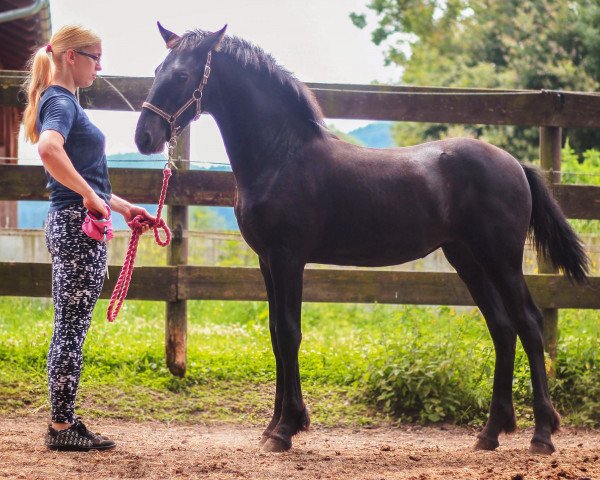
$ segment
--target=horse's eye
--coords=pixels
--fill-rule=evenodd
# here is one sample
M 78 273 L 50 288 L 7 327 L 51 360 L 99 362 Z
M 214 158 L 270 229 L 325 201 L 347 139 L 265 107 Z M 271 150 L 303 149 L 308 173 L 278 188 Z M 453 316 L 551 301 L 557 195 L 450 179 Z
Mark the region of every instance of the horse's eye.
M 183 83 L 187 81 L 189 77 L 187 73 L 181 72 L 179 72 L 174 74 L 174 78 L 179 82 Z

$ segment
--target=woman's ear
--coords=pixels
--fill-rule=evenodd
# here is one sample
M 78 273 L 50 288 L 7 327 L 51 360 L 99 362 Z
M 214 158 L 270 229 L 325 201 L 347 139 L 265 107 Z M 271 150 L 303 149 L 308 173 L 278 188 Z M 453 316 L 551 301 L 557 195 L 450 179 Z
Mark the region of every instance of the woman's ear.
M 64 58 L 70 65 L 74 64 L 75 58 L 75 51 L 72 49 L 68 49 L 64 54 Z

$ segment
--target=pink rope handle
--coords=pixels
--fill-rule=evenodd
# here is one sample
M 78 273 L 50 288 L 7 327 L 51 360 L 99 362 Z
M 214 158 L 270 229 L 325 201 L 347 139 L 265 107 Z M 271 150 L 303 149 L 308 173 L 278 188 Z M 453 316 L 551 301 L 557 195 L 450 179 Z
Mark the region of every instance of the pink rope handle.
M 167 164 L 163 171 L 163 183 L 157 211 L 156 220 L 152 221 L 140 215 L 135 216 L 128 224 L 132 231 L 124 263 L 111 296 L 109 306 L 107 312 L 107 320 L 112 323 L 116 318 L 127 295 L 131 280 L 140 237 L 143 233 L 143 228 L 148 225 L 153 229 L 156 243 L 162 247 L 167 246 L 171 241 L 171 232 L 169 228 L 161 217 L 162 210 L 166 196 L 169 178 L 173 174 Z M 159 229 L 163 230 L 165 234 L 165 241 L 160 239 Z

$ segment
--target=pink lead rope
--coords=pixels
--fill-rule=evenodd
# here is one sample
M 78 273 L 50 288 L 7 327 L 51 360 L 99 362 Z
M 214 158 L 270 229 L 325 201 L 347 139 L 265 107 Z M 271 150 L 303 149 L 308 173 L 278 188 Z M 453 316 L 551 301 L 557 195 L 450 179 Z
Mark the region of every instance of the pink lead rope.
M 161 217 L 162 210 L 164 203 L 169 179 L 172 173 L 167 163 L 163 171 L 163 183 L 157 211 L 156 220 L 152 221 L 145 219 L 142 215 L 138 215 L 131 220 L 128 224 L 132 231 L 124 263 L 111 296 L 107 314 L 107 320 L 111 322 L 115 320 L 126 297 L 132 276 L 135 258 L 136 257 L 139 240 L 143 232 L 144 226 L 150 226 L 154 231 L 155 240 L 157 244 L 163 247 L 167 246 L 171 240 L 171 232 L 169 228 Z M 162 227 L 166 237 L 164 241 L 160 240 L 159 231 Z

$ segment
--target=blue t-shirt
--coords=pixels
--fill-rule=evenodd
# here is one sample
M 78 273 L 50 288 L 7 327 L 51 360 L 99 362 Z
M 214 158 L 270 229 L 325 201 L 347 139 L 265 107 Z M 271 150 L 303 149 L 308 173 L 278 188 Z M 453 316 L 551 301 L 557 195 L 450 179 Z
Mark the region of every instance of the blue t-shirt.
M 102 132 L 91 122 L 73 94 L 68 90 L 60 86 L 52 85 L 43 92 L 41 98 L 38 110 L 37 129 L 40 134 L 47 130 L 54 130 L 61 134 L 65 141 L 64 148 L 75 169 L 86 181 L 93 190 L 108 204 L 111 196 L 111 185 L 109 180 L 107 162 L 105 152 L 105 138 Z M 66 187 L 53 178 L 46 172 L 48 179 L 47 187 L 50 191 L 50 212 L 61 210 L 69 205 L 82 202 L 82 196 Z

